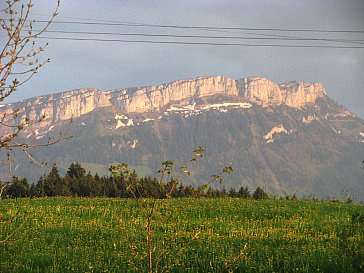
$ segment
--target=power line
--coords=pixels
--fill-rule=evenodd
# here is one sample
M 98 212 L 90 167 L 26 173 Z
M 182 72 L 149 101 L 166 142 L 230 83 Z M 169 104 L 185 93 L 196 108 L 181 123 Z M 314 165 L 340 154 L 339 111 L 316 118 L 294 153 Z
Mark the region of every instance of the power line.
M 157 37 L 180 38 L 192 38 L 215 39 L 228 39 L 251 40 L 263 40 L 296 41 L 313 41 L 336 42 L 345 43 L 360 44 L 364 44 L 364 40 L 356 40 L 338 39 L 316 38 L 292 37 L 253 37 L 231 36 L 222 36 L 200 35 L 188 35 L 166 34 L 160 34 L 138 33 L 129 33 L 107 32 L 78 31 L 54 30 L 48 30 L 45 32 L 50 33 L 75 34 L 100 35 L 130 36 L 151 37 Z M 23 31 L 28 31 L 27 29 Z M 38 31 L 34 30 L 36 32 Z
M 200 42 L 193 42 L 171 41 L 161 41 L 139 40 L 112 39 L 85 38 L 81 38 L 59 37 L 53 37 L 41 36 L 40 39 L 62 40 L 79 41 L 88 41 L 111 42 L 135 43 L 161 44 L 168 44 L 191 45 L 198 45 L 221 46 L 234 46 L 257 47 L 274 47 L 297 48 L 321 48 L 344 49 L 363 49 L 364 47 L 356 46 L 340 46 L 318 45 L 298 45 L 276 44 L 256 44 L 234 43 L 222 43 Z
M 246 32 L 233 32 L 237 33 L 259 36 L 261 37 L 227 36 L 203 35 L 158 34 L 148 33 L 124 33 L 112 32 L 78 31 L 56 30 L 47 30 L 48 33 L 76 34 L 97 35 L 133 36 L 138 37 L 178 38 L 193 39 L 197 38 L 202 39 L 227 39 L 250 40 L 266 40 L 289 41 L 295 42 L 298 41 L 329 42 L 355 44 L 361 45 L 364 44 L 364 40 L 356 39 L 350 39 L 302 37 L 262 33 L 259 33 L 259 31 L 267 31 L 272 32 L 276 31 L 289 32 L 295 31 L 300 32 L 327 33 L 364 33 L 362 30 L 333 30 L 311 29 L 296 29 L 274 28 L 258 28 L 228 27 L 194 26 L 169 25 L 151 24 L 102 20 L 73 17 L 67 17 L 79 20 L 86 20 L 92 22 L 78 21 L 53 21 L 54 24 L 83 25 L 117 26 L 138 27 L 170 28 L 175 29 L 190 29 L 207 31 L 228 32 L 232 32 L 231 30 L 243 30 L 258 31 L 258 33 Z M 347 46 L 325 45 L 320 44 L 316 45 L 312 44 L 301 45 L 287 44 L 255 44 L 224 42 L 226 43 L 208 42 L 202 42 L 172 40 L 168 41 L 145 40 L 123 39 L 82 38 L 62 37 L 49 37 L 43 36 L 42 38 L 58 40 L 89 41 L 112 42 L 138 43 L 161 44 L 199 45 L 226 46 L 269 47 L 313 48 L 333 48 L 360 49 L 364 47 L 360 46 Z M 32 22 L 41 23 L 46 23 L 49 21 L 43 20 L 35 20 Z
M 261 36 L 273 37 L 292 38 L 300 38 L 300 37 L 281 35 L 273 34 L 253 33 L 249 32 L 233 31 L 226 30 L 210 29 L 204 29 L 204 30 L 213 32 L 230 33 L 235 33 L 252 35 Z M 57 16 L 57 18 L 73 19 L 78 20 L 82 20 L 98 22 L 111 23 L 126 23 L 136 25 L 140 25 L 144 24 L 145 25 L 144 23 L 136 22 L 124 21 L 124 22 L 113 20 L 109 20 L 90 18 L 81 17 L 61 16 Z M 32 15 L 43 16 L 44 16 L 48 17 L 50 15 L 44 14 L 40 14 L 36 13 Z
M 90 25 L 118 26 L 141 27 L 169 28 L 178 29 L 188 29 L 211 30 L 231 30 L 268 31 L 291 32 L 302 32 L 325 33 L 364 33 L 364 30 L 335 30 L 313 29 L 298 29 L 276 28 L 259 28 L 237 27 L 227 27 L 205 26 L 193 26 L 171 25 L 152 24 L 138 23 L 127 22 L 111 21 L 99 20 L 96 22 L 90 22 L 68 21 L 52 21 L 53 24 L 67 24 Z M 34 20 L 35 23 L 48 23 L 48 21 L 44 20 Z

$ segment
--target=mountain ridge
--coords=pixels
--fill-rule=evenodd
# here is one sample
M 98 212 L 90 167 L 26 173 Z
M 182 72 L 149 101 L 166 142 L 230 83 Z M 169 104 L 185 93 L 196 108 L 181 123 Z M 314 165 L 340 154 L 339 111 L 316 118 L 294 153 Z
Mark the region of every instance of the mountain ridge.
M 246 186 L 253 188 L 260 186 L 273 193 L 293 193 L 331 195 L 347 192 L 359 195 L 359 199 L 364 199 L 363 173 L 361 163 L 364 152 L 364 121 L 328 97 L 322 84 L 291 82 L 278 84 L 261 77 L 250 77 L 236 80 L 223 76 L 209 76 L 177 81 L 168 84 L 110 90 L 83 89 L 40 97 L 1 107 L 0 112 L 11 111 L 11 106 L 20 108 L 19 120 L 26 117 L 35 119 L 44 113 L 47 117 L 37 125 L 25 127 L 20 137 L 25 141 L 41 142 L 67 129 L 72 116 L 72 138 L 45 148 L 36 149 L 34 155 L 38 160 L 57 164 L 64 173 L 71 162 L 79 162 L 89 167 L 89 171 L 104 170 L 106 175 L 108 165 L 117 162 L 126 162 L 147 175 L 157 176 L 152 170 L 158 170 L 162 161 L 173 160 L 178 165 L 188 162 L 191 151 L 200 146 L 206 147 L 207 154 L 200 168 L 191 172 L 191 180 L 185 182 L 197 185 L 222 166 L 231 163 L 234 168 L 233 174 L 226 179 L 226 187 Z M 31 167 L 21 153 L 14 158 L 18 165 L 14 174 L 36 179 L 47 170 Z
M 284 104 L 290 107 L 295 107 L 300 108 L 310 103 L 314 103 L 317 98 L 327 95 L 321 83 L 301 83 L 293 82 L 278 84 L 261 77 L 250 77 L 237 80 L 224 76 L 206 76 L 190 79 L 178 80 L 167 84 L 111 90 L 101 90 L 84 88 L 58 93 L 35 97 L 19 102 L 3 105 L 0 109 L 0 114 L 6 113 L 11 114 L 14 109 L 20 109 L 20 118 L 27 118 L 30 120 L 36 120 L 45 115 L 44 123 L 50 124 L 59 120 L 66 120 L 79 117 L 101 107 L 116 106 L 123 114 L 154 112 L 159 112 L 169 104 L 177 101 L 192 100 L 217 95 L 231 96 L 237 98 L 263 106 Z

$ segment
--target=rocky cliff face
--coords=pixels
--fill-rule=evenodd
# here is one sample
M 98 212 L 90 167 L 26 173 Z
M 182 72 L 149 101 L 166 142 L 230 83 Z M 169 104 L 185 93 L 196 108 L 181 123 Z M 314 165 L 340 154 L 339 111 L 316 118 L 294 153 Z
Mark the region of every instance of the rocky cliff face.
M 135 113 L 158 112 L 168 105 L 178 101 L 183 101 L 187 104 L 196 99 L 210 96 L 219 95 L 230 97 L 234 97 L 263 106 L 274 105 L 285 105 L 298 108 L 314 103 L 316 99 L 325 95 L 324 87 L 319 83 L 300 83 L 294 82 L 278 84 L 264 78 L 256 77 L 245 78 L 237 81 L 225 76 L 213 76 L 209 77 L 201 77 L 193 79 L 179 80 L 168 84 L 135 88 L 129 88 L 113 91 L 104 91 L 93 89 L 81 89 L 29 99 L 25 101 L 3 106 L 0 109 L 0 113 L 11 113 L 15 109 L 20 109 L 20 118 L 28 118 L 31 120 L 38 120 L 44 115 L 45 117 L 43 125 L 49 125 L 54 122 L 82 116 L 100 107 L 113 106 L 117 107 L 121 112 L 126 114 Z
M 303 83 L 293 82 L 278 84 L 264 78 L 258 77 L 243 78 L 243 85 L 242 85 L 244 97 L 246 97 L 249 101 L 254 102 L 263 106 L 272 105 L 286 105 L 290 107 L 300 108 L 308 104 L 314 103 L 316 99 L 325 95 L 325 91 L 321 83 Z
M 54 94 L 32 98 L 27 100 L 3 106 L 0 110 L 0 116 L 5 114 L 10 115 L 17 109 L 19 110 L 19 119 L 23 119 L 27 118 L 31 121 L 35 121 L 40 120 L 44 115 L 44 118 L 39 126 L 48 126 L 55 122 L 79 117 L 88 113 L 100 107 L 111 106 L 110 99 L 110 91 L 101 91 L 94 89 L 78 89 L 67 92 Z
M 114 92 L 113 97 L 113 102 L 126 113 L 141 113 L 153 111 L 159 111 L 167 105 L 176 101 L 189 100 L 215 95 L 238 96 L 239 91 L 235 80 L 222 76 L 215 76 L 213 77 L 201 77 L 194 79 L 176 81 L 169 84 L 138 88 L 135 92 L 131 93 L 127 88 L 121 91 Z

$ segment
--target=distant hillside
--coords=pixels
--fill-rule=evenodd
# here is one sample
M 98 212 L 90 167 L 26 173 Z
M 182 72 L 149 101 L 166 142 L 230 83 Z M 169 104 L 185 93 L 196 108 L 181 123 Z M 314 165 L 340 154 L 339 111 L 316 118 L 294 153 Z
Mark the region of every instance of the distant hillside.
M 22 136 L 27 140 L 41 141 L 66 129 L 72 116 L 72 138 L 50 147 L 35 150 L 35 157 L 55 163 L 65 170 L 73 160 L 80 162 L 90 170 L 106 173 L 108 165 L 115 162 L 128 162 L 144 175 L 154 175 L 161 162 L 168 159 L 184 165 L 194 149 L 199 146 L 206 147 L 206 156 L 195 170 L 189 183 L 198 184 L 220 170 L 223 165 L 232 164 L 235 172 L 224 182 L 227 188 L 245 186 L 253 188 L 258 185 L 275 194 L 291 193 L 344 196 L 348 194 L 364 200 L 364 172 L 361 163 L 364 158 L 364 121 L 330 99 L 320 83 L 300 83 L 294 82 L 278 84 L 259 77 L 252 77 L 235 80 L 221 76 L 213 76 L 178 81 L 163 85 L 107 91 L 100 91 L 93 89 L 83 89 L 40 97 L 1 107 L 0 111 L 9 113 L 16 108 L 23 110 L 19 118 L 29 117 L 33 119 L 45 114 L 45 121 L 33 128 L 27 128 Z M 47 170 L 28 166 L 22 156 L 16 159 L 18 166 L 14 173 L 34 179 Z

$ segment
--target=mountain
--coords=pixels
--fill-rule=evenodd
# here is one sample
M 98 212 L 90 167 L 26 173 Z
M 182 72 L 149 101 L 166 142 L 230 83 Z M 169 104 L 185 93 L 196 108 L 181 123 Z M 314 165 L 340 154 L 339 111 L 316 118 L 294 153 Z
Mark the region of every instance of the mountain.
M 88 169 L 104 174 L 111 163 L 126 162 L 143 175 L 154 175 L 164 160 L 172 160 L 182 167 L 190 159 L 192 151 L 199 146 L 206 148 L 206 157 L 193 168 L 191 179 L 184 183 L 199 184 L 218 172 L 225 165 L 232 164 L 235 172 L 225 180 L 225 188 L 245 186 L 252 188 L 260 186 L 275 194 L 290 193 L 343 196 L 348 194 L 359 199 L 364 199 L 364 171 L 361 163 L 364 158 L 364 121 L 328 97 L 321 83 L 304 83 L 298 82 L 276 83 L 261 77 L 249 77 L 235 80 L 225 76 L 210 76 L 176 81 L 167 84 L 111 90 L 81 89 L 38 97 L 15 103 L 0 106 L 0 114 L 9 113 L 19 108 L 19 120 L 26 118 L 33 120 L 46 116 L 40 123 L 27 127 L 22 134 L 23 141 L 41 142 L 66 130 L 70 124 L 72 137 L 49 147 L 35 149 L 33 154 L 37 159 L 55 162 L 64 172 L 71 162 L 78 161 Z M 27 165 L 25 155 L 17 154 L 15 160 L 17 164 L 15 174 L 35 179 L 48 170 Z

